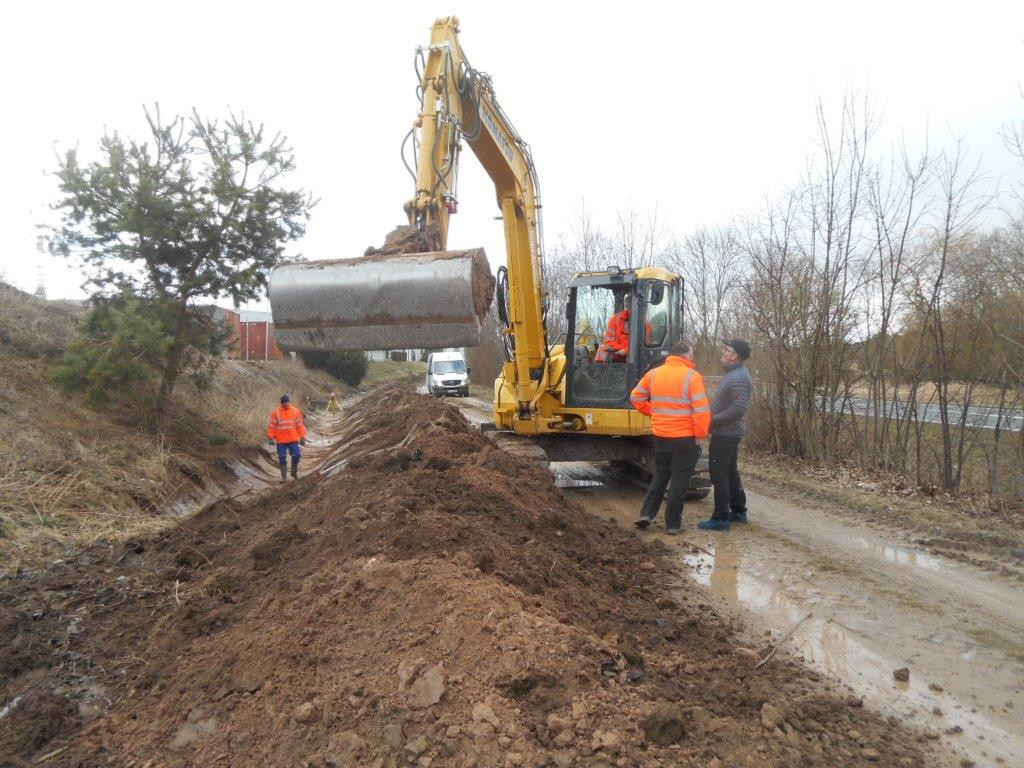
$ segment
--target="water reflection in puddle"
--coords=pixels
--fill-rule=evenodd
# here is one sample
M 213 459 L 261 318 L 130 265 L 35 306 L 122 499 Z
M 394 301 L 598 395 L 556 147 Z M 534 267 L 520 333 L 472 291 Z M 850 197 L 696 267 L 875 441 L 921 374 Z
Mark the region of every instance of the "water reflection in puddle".
M 597 487 L 603 485 L 600 481 L 587 478 L 580 478 L 567 475 L 560 476 L 556 473 L 555 483 L 558 488 L 574 488 Z
M 947 565 L 938 558 L 921 551 L 906 549 L 876 542 L 869 541 L 862 538 L 853 538 L 854 542 L 891 562 L 911 566 L 925 570 L 937 572 L 947 569 Z
M 555 478 L 555 485 L 560 488 L 590 488 L 601 487 L 605 485 L 605 479 L 601 471 L 592 465 L 588 465 L 581 462 L 560 462 L 550 464 Z
M 1010 765 L 1024 753 L 1024 735 L 1007 731 L 953 696 L 930 688 L 926 676 L 915 674 L 908 683 L 893 680 L 892 670 L 905 664 L 901 660 L 876 653 L 857 635 L 868 637 L 882 629 L 869 616 L 840 623 L 832 614 L 833 599 L 813 587 L 798 597 L 771 579 L 763 579 L 745 567 L 742 553 L 731 547 L 710 545 L 708 549 L 694 548 L 682 556 L 692 578 L 729 603 L 742 606 L 764 615 L 777 627 L 776 637 L 810 613 L 810 617 L 801 624 L 787 644 L 801 654 L 808 663 L 845 683 L 873 709 L 908 718 L 919 725 L 928 725 L 952 732 L 962 728 L 962 733 L 950 740 L 979 765 L 993 765 L 994 756 L 999 755 Z M 895 560 L 920 567 L 943 566 L 934 558 L 925 555 L 923 560 Z M 891 547 L 893 558 L 920 554 Z M 944 713 L 940 723 L 932 713 L 936 707 Z M 974 653 L 972 649 L 963 656 L 966 660 Z

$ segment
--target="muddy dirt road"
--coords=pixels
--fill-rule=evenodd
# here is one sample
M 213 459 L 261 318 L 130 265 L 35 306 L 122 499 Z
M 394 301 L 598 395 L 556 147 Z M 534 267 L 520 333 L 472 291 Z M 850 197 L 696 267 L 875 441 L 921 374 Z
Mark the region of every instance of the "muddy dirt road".
M 932 730 L 948 748 L 955 765 L 964 759 L 979 765 L 1024 765 L 1024 588 L 983 570 L 931 555 L 906 543 L 899 535 L 856 524 L 838 514 L 751 484 L 748 490 L 752 523 L 723 535 L 699 531 L 694 523 L 710 514 L 710 500 L 687 506 L 684 537 L 666 537 L 659 526 L 645 538 L 660 538 L 671 547 L 685 575 L 708 588 L 717 606 L 734 609 L 754 631 L 780 637 L 806 617 L 784 649 L 789 656 L 803 656 L 813 667 L 837 679 L 875 710 Z M 643 490 L 600 466 L 576 463 L 554 465 L 558 483 L 595 515 L 630 526 L 642 501 Z M 476 424 L 489 419 L 489 404 L 471 397 L 453 401 Z M 909 682 L 895 681 L 892 670 L 908 667 Z

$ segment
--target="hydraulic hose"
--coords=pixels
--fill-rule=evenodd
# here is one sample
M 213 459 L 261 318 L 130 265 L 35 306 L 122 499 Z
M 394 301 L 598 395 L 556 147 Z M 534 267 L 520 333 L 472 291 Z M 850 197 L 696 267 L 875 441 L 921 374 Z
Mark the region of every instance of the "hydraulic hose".
M 515 346 L 515 339 L 510 320 L 508 277 L 508 271 L 506 266 L 500 266 L 497 273 L 496 298 L 498 317 L 505 330 L 504 343 L 506 359 L 510 361 L 514 358 Z

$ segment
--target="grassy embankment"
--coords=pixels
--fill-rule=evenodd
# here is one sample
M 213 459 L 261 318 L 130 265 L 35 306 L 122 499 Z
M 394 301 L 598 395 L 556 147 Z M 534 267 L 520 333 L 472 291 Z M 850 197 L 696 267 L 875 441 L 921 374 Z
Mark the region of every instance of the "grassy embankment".
M 210 388 L 202 391 L 184 382 L 177 388 L 166 439 L 158 439 L 150 429 L 150 404 L 145 397 L 117 399 L 103 408 L 92 408 L 78 395 L 66 395 L 50 384 L 46 375 L 77 333 L 77 324 L 84 312 L 81 304 L 39 301 L 0 283 L 0 568 L 9 568 L 46 560 L 96 540 L 128 537 L 165 526 L 170 518 L 163 512 L 171 501 L 211 479 L 232 480 L 226 462 L 253 455 L 263 438 L 267 416 L 285 391 L 302 407 L 321 407 L 332 391 L 344 396 L 354 390 L 324 372 L 308 370 L 298 361 L 222 361 Z M 364 388 L 397 377 L 423 372 L 422 363 L 371 363 Z
M 421 383 L 426 371 L 426 363 L 409 361 L 389 361 L 370 361 L 366 375 L 360 385 L 360 388 L 369 388 L 390 381 L 414 382 Z
M 941 554 L 964 560 L 1020 578 L 1024 578 L 1024 510 L 992 507 L 986 499 L 964 494 L 924 493 L 894 475 L 862 472 L 846 464 L 823 467 L 806 462 L 753 451 L 745 451 L 741 458 L 741 472 L 759 482 L 757 488 L 778 495 L 794 496 L 832 511 L 848 514 L 870 523 L 904 531 L 921 544 Z

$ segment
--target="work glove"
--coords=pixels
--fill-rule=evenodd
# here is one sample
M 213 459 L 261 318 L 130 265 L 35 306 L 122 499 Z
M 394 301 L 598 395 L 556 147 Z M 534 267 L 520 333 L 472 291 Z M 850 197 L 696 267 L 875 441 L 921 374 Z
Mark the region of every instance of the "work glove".
M 272 438 L 268 438 L 268 443 L 271 445 L 275 445 L 275 440 Z
M 299 442 L 301 446 L 305 446 L 306 444 L 306 439 L 304 436 L 302 439 L 301 437 Z

